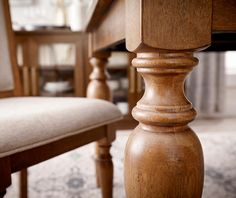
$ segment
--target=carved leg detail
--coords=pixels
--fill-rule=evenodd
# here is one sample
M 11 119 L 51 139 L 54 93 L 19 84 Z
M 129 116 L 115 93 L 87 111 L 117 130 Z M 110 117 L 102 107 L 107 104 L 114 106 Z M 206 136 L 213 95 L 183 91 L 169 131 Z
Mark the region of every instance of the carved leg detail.
M 96 159 L 99 177 L 99 182 L 102 192 L 102 194 L 103 198 L 112 198 L 113 179 L 113 167 L 112 158 L 110 154 L 110 150 L 111 144 L 105 139 L 98 142 L 97 153 L 97 157 Z
M 110 53 L 104 52 L 105 53 L 98 54 L 89 60 L 93 68 L 93 70 L 90 76 L 90 82 L 87 88 L 87 97 L 90 98 L 95 98 L 107 100 L 111 101 L 111 93 L 108 85 L 106 81 L 108 76 L 106 68 L 107 60 L 110 55 Z
M 106 69 L 107 60 L 111 53 L 107 52 L 102 52 L 100 53 L 96 53 L 93 58 L 91 58 L 90 62 L 93 68 L 93 70 L 90 76 L 90 82 L 87 89 L 87 97 L 90 98 L 96 98 L 111 101 L 111 93 L 108 85 L 106 80 L 108 75 Z M 96 155 L 95 159 L 96 169 L 96 174 L 97 186 L 102 188 L 102 193 L 104 198 L 112 197 L 112 187 L 113 167 L 110 154 L 109 155 L 110 143 L 106 143 L 106 144 L 99 142 L 96 145 Z
M 142 53 L 137 55 L 137 58 L 133 59 L 133 66 L 137 67 L 137 71 L 141 74 L 145 82 L 145 92 L 143 97 L 137 104 L 132 113 L 135 119 L 139 121 L 139 124 L 130 137 L 126 145 L 125 164 L 125 185 L 127 198 L 200 198 L 202 193 L 204 172 L 203 156 L 200 142 L 194 132 L 186 125 L 195 118 L 196 113 L 191 104 L 186 98 L 183 91 L 183 83 L 186 76 L 199 61 L 193 57 L 192 53 Z

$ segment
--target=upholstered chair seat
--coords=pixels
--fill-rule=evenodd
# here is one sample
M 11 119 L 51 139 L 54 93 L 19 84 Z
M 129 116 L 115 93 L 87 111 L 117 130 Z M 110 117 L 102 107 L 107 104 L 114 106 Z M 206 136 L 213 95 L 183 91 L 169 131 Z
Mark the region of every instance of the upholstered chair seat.
M 91 129 L 112 123 L 120 119 L 121 115 L 120 111 L 111 103 L 103 100 L 80 98 L 51 98 L 29 97 L 17 97 L 13 98 L 0 99 L 0 158 L 9 155 L 53 142 L 63 138 L 85 132 Z

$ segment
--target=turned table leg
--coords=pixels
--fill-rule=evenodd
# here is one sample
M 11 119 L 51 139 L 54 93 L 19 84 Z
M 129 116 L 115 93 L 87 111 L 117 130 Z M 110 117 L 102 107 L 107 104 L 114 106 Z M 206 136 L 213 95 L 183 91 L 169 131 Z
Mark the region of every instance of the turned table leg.
M 143 77 L 145 85 L 145 91 L 143 96 L 134 108 L 132 114 L 139 124 L 129 138 L 127 144 L 125 154 L 125 185 L 127 198 L 200 198 L 202 193 L 204 173 L 203 155 L 201 145 L 197 137 L 188 125 L 195 117 L 196 113 L 191 104 L 185 97 L 183 87 L 184 80 L 186 76 L 199 61 L 193 57 L 193 52 L 203 49 L 210 45 L 211 41 L 212 15 L 212 0 L 185 1 L 179 0 L 141 0 L 137 1 L 131 0 L 126 0 L 126 31 L 125 35 L 126 43 L 126 47 L 130 52 L 134 52 L 138 55 L 132 62 L 133 66 L 137 68 L 137 72 Z
M 169 198 L 173 197 L 186 198 L 200 198 L 202 193 L 204 172 L 203 157 L 201 145 L 196 135 L 187 124 L 195 118 L 196 113 L 191 104 L 186 98 L 183 91 L 183 83 L 187 73 L 191 71 L 192 67 L 196 65 L 198 61 L 191 53 L 159 53 L 138 53 L 137 58 L 133 59 L 133 64 L 144 79 L 145 83 L 145 92 L 143 97 L 137 104 L 132 113 L 135 119 L 139 121 L 139 124 L 127 141 L 125 157 L 125 183 L 127 198 Z
M 107 76 L 108 76 L 106 68 L 107 61 L 110 55 L 110 53 L 108 52 L 102 52 L 100 53 L 96 53 L 90 60 L 90 61 L 92 68 L 92 72 L 89 78 L 90 78 L 90 81 L 87 88 L 87 97 L 90 98 L 95 98 L 102 99 L 106 100 L 111 101 L 111 92 L 107 83 Z
M 111 140 L 110 142 L 109 138 L 106 138 L 102 140 L 97 142 L 96 147 L 96 156 L 95 158 L 96 168 L 97 186 L 102 188 L 102 194 L 104 198 L 111 198 L 112 196 L 113 178 L 113 167 L 112 158 L 110 154 Z M 108 85 L 106 81 L 107 79 L 107 75 L 106 66 L 107 60 L 111 53 L 107 52 L 100 52 L 102 53 L 97 53 L 91 58 L 90 62 L 93 68 L 93 70 L 90 76 L 90 82 L 87 89 L 87 97 L 90 98 L 96 98 L 111 101 L 111 93 Z

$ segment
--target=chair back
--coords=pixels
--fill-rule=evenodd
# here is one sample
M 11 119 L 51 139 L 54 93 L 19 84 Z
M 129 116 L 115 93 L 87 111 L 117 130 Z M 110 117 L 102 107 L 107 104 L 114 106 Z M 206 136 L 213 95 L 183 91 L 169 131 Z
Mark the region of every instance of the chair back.
M 9 6 L 8 0 L 0 0 L 0 97 L 5 97 L 20 96 L 21 94 L 21 88 L 17 63 L 16 54 L 16 49 L 14 41 L 14 35 L 12 29 Z

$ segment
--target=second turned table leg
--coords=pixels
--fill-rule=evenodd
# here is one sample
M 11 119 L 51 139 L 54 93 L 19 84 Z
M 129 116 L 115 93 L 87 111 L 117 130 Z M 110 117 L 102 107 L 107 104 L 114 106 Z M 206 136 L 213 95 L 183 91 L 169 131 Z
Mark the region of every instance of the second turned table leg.
M 103 198 L 112 198 L 113 178 L 113 169 L 112 156 L 110 155 L 111 141 L 114 139 L 110 140 L 108 137 L 101 140 L 96 143 L 96 154 L 95 159 L 96 167 L 97 187 L 101 187 Z M 87 98 L 94 98 L 106 100 L 111 101 L 111 93 L 109 87 L 107 83 L 107 75 L 106 66 L 107 60 L 110 55 L 110 52 L 101 52 L 93 55 L 93 56 L 90 60 L 93 69 L 90 78 L 90 82 L 87 89 Z M 110 131 L 109 132 L 107 128 L 107 133 L 112 133 L 115 131 Z

